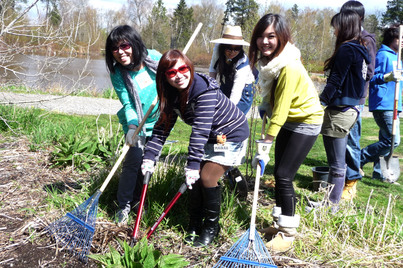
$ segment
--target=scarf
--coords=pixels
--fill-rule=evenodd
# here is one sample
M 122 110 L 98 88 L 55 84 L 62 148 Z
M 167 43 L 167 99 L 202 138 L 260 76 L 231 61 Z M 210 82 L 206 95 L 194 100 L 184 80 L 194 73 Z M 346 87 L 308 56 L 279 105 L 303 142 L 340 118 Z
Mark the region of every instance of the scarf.
M 270 109 L 264 109 L 267 111 L 271 111 L 270 102 L 271 96 L 271 92 L 273 89 L 273 84 L 278 78 L 283 68 L 293 61 L 299 61 L 301 56 L 299 49 L 292 44 L 288 42 L 281 53 L 277 57 L 273 58 L 270 62 L 265 65 L 262 61 L 262 59 L 258 61 L 258 66 L 259 74 L 258 85 L 261 90 L 261 95 L 263 100 L 261 105 L 267 108 L 270 107 Z

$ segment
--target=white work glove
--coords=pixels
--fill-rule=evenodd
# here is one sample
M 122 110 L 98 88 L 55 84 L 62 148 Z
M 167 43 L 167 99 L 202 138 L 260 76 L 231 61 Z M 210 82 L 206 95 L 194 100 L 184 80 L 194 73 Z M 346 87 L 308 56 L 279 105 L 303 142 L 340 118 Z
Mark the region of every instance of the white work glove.
M 199 170 L 196 170 L 185 168 L 186 182 L 187 185 L 189 189 L 192 189 L 192 184 L 194 184 L 200 177 Z
M 269 153 L 272 146 L 272 143 L 270 142 L 264 142 L 264 140 L 258 140 L 256 141 L 257 147 L 257 151 L 252 162 L 252 166 L 253 168 L 257 168 L 257 166 L 260 160 L 263 161 L 264 165 L 264 166 L 261 167 L 263 172 L 265 168 L 265 167 L 268 163 L 270 160 Z
M 387 84 L 387 82 L 392 82 L 390 81 L 396 82 L 402 80 L 402 75 L 400 71 L 394 71 L 390 72 L 384 75 L 384 80 Z
M 137 127 L 133 128 L 129 128 L 129 129 L 126 135 L 126 144 L 127 144 L 132 147 L 135 146 L 138 140 L 138 135 L 134 136 L 135 130 L 136 132 Z
M 154 173 L 155 169 L 155 164 L 153 160 L 147 159 L 143 159 L 142 165 L 141 166 L 141 170 L 144 177 L 147 172 Z

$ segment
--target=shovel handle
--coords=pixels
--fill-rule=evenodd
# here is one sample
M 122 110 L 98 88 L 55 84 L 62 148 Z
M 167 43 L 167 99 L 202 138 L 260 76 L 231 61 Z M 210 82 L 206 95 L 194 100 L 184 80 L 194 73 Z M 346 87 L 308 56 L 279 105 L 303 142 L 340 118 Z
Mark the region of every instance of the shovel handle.
M 394 142 L 396 134 L 396 128 L 398 108 L 398 104 L 400 87 L 400 80 L 399 80 L 395 82 L 394 102 L 393 115 L 392 129 L 391 148 L 390 153 L 387 157 L 386 155 L 385 159 L 388 167 L 390 157 L 391 159 L 394 149 Z M 401 56 L 402 39 L 403 31 L 403 25 L 399 25 L 399 38 L 398 57 L 396 69 L 401 72 L 402 71 Z

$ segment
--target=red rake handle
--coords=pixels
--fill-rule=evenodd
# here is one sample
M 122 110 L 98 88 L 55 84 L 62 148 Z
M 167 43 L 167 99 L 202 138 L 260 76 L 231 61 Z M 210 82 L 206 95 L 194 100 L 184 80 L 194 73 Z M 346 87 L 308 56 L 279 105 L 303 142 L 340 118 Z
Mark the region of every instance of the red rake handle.
M 146 194 L 151 176 L 151 172 L 147 172 L 144 177 L 143 184 L 142 192 L 141 195 L 140 202 L 139 206 L 135 223 L 134 228 L 132 234 L 132 239 L 137 239 L 137 235 L 138 233 L 141 220 L 143 212 L 144 205 Z
M 172 207 L 183 193 L 186 191 L 187 187 L 186 183 L 183 183 L 180 188 L 179 190 L 174 197 L 170 202 L 166 208 L 158 219 L 151 228 L 147 234 L 147 238 L 148 240 L 153 233 L 160 223 L 165 217 Z

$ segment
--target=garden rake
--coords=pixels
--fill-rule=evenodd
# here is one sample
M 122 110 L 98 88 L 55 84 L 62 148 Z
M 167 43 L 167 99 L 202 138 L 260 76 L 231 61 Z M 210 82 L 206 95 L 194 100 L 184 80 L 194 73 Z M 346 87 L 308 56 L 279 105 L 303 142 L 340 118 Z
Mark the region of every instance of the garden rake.
M 250 228 L 245 232 L 242 236 L 230 249 L 225 255 L 221 257 L 214 267 L 277 267 L 274 263 L 263 241 L 259 235 L 255 227 L 255 223 L 259 188 L 260 184 L 260 178 L 264 172 L 264 163 L 261 159 L 257 166 L 255 181 Z M 262 138 L 264 132 L 266 115 L 264 116 L 262 126 Z
M 69 212 L 64 216 L 47 227 L 45 229 L 55 241 L 57 246 L 72 252 L 74 256 L 77 255 L 81 261 L 86 262 L 91 246 L 94 233 L 98 206 L 99 197 L 105 189 L 130 148 L 129 144 L 125 144 L 123 148 L 120 156 L 114 165 L 112 169 L 99 190 L 98 190 L 87 200 L 71 212 Z M 156 97 L 137 128 L 133 136 L 137 136 L 144 125 L 146 120 L 152 111 L 158 100 L 158 97 Z

